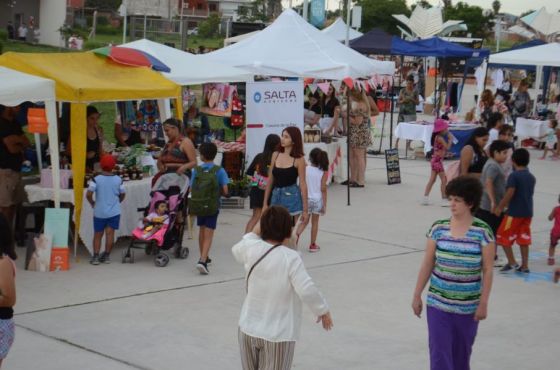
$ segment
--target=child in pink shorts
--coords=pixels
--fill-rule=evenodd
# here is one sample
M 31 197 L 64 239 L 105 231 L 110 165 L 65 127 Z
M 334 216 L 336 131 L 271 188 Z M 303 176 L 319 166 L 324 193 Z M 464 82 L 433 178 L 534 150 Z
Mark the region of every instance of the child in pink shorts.
M 555 265 L 555 248 L 560 238 L 560 205 L 557 205 L 552 211 L 548 217 L 549 221 L 554 221 L 554 225 L 550 233 L 550 243 L 549 250 L 548 265 Z M 558 201 L 560 204 L 560 195 Z

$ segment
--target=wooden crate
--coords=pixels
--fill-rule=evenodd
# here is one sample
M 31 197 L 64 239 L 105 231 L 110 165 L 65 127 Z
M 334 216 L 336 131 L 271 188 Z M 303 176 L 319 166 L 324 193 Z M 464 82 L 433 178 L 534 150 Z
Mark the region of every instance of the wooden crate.
M 244 209 L 245 207 L 245 200 L 248 198 L 235 197 L 232 197 L 228 198 L 222 198 L 221 201 L 221 208 L 224 209 Z

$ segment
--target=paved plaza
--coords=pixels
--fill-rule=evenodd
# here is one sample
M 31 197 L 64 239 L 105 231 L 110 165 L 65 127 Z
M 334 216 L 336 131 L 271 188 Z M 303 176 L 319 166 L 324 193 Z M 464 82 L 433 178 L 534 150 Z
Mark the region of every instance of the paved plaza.
M 240 369 L 237 339 L 237 321 L 244 295 L 243 269 L 231 257 L 231 246 L 240 239 L 250 210 L 222 210 L 211 254 L 213 260 L 208 277 L 199 275 L 194 266 L 199 254 L 196 240 L 185 240 L 192 252 L 187 260 L 172 260 L 166 268 L 158 268 L 138 249 L 135 264 L 121 264 L 119 258 L 122 246 L 115 250 L 111 265 L 91 266 L 83 248 L 69 272 L 49 273 L 23 271 L 24 250 L 18 248 L 20 270 L 17 277 L 18 301 L 16 307 L 16 341 L 5 363 L 6 370 L 95 369 L 178 369 L 219 370 Z M 296 347 L 294 369 L 374 369 L 387 370 L 428 369 L 427 328 L 425 317 L 418 319 L 411 313 L 410 302 L 425 243 L 425 233 L 435 219 L 449 216 L 449 209 L 440 207 L 438 200 L 433 206 L 421 206 L 420 201 L 429 173 L 429 163 L 421 159 L 401 161 L 402 185 L 386 185 L 385 158 L 369 157 L 366 189 L 352 189 L 351 206 L 346 205 L 346 187 L 335 185 L 329 187 L 328 214 L 321 218 L 319 240 L 322 250 L 314 255 L 302 250 L 303 262 L 330 304 L 335 329 L 325 333 L 305 308 L 301 338 Z M 560 163 L 535 159 L 540 153 L 531 150 L 532 160 L 530 167 L 537 178 L 533 227 L 534 241 L 529 276 L 495 274 L 487 320 L 481 323 L 472 361 L 474 370 L 529 369 L 552 369 L 560 358 L 558 352 L 560 286 L 551 283 L 551 268 L 545 264 L 551 223 L 545 219 L 559 197 Z M 308 246 L 308 231 L 299 246 Z M 439 198 L 434 187 L 433 200 Z

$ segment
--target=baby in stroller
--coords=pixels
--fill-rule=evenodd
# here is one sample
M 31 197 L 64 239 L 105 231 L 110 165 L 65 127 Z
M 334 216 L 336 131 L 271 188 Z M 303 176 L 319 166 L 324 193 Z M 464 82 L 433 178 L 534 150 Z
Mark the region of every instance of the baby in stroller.
M 187 215 L 187 206 L 186 206 L 189 183 L 188 177 L 174 173 L 170 173 L 161 176 L 154 185 L 151 191 L 151 200 L 147 207 L 137 211 L 144 211 L 144 217 L 132 234 L 132 239 L 130 245 L 123 253 L 122 262 L 134 263 L 134 252 L 130 249 L 137 248 L 144 248 L 146 255 L 154 255 L 154 262 L 157 267 L 165 267 L 169 261 L 169 257 L 164 251 L 174 248 L 174 254 L 176 258 L 184 259 L 188 257 L 189 251 L 188 247 L 182 247 L 182 242 Z M 140 243 L 142 247 L 135 246 Z
M 140 223 L 139 227 L 133 231 L 133 236 L 138 239 L 149 240 L 155 240 L 160 247 L 163 245 L 164 237 L 169 225 L 169 219 L 167 202 L 163 200 L 155 202 L 155 211 L 148 214 Z

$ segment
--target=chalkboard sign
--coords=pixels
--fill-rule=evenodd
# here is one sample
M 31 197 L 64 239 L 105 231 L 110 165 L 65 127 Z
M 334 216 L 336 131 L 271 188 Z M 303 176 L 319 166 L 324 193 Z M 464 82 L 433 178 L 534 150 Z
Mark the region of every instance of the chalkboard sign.
M 386 164 L 388 185 L 397 184 L 401 183 L 400 165 L 399 160 L 399 156 L 398 149 L 394 148 L 395 149 L 391 149 L 385 150 Z

